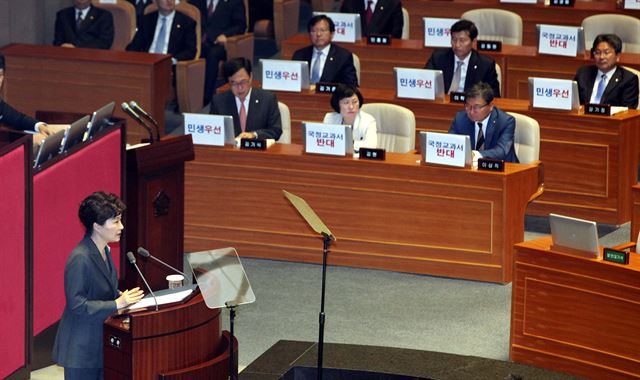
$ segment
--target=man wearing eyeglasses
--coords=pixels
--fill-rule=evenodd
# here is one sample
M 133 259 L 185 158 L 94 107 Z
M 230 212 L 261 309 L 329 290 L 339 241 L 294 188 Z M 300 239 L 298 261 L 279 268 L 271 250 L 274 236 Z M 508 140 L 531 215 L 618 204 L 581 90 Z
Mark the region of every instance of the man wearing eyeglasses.
M 307 61 L 309 65 L 310 73 L 310 82 L 315 83 L 320 82 L 341 83 L 357 87 L 358 82 L 352 53 L 346 49 L 331 43 L 335 33 L 335 25 L 331 18 L 325 15 L 318 15 L 311 18 L 307 26 L 309 35 L 312 45 L 298 50 L 292 55 L 292 60 Z
M 595 38 L 590 52 L 596 64 L 584 66 L 578 69 L 574 79 L 578 84 L 580 104 L 590 103 L 605 104 L 628 107 L 634 110 L 638 105 L 639 81 L 637 75 L 617 65 L 622 48 L 622 41 L 616 34 L 600 34 Z
M 470 136 L 474 159 L 483 158 L 499 159 L 508 162 L 519 163 L 518 159 L 515 153 L 514 145 L 515 119 L 493 105 L 494 94 L 491 86 L 483 81 L 472 86 L 465 94 L 465 110 L 457 112 L 448 133 Z
M 223 67 L 225 77 L 231 89 L 213 97 L 210 107 L 210 113 L 218 115 L 229 115 L 233 117 L 236 138 L 265 139 L 273 139 L 278 140 L 282 132 L 281 119 L 276 96 L 268 91 L 252 87 L 252 71 L 251 62 L 243 57 L 228 60 Z

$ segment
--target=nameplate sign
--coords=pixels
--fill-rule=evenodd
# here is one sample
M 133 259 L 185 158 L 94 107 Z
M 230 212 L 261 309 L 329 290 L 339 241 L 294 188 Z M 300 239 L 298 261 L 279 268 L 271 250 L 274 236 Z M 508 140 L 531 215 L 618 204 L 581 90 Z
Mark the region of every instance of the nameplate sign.
M 367 36 L 367 44 L 370 45 L 390 45 L 391 43 L 391 35 L 386 35 L 372 34 Z
M 448 18 L 435 18 L 423 17 L 424 33 L 424 47 L 451 47 L 451 33 L 450 29 L 453 24 L 458 21 L 458 19 Z
M 444 100 L 444 87 L 441 70 L 433 70 L 395 67 L 394 71 L 396 79 L 397 98 L 406 98 L 430 100 Z
M 636 9 L 636 10 L 640 9 L 640 0 L 625 0 L 624 3 L 624 9 Z
M 532 106 L 535 108 L 540 108 L 562 110 L 572 110 L 574 106 L 573 98 L 574 84 L 573 80 L 567 80 L 547 78 L 529 78 L 530 82 L 532 82 Z
M 574 5 L 574 0 L 550 0 L 550 6 L 565 7 L 573 7 Z
M 208 145 L 213 146 L 225 146 L 225 132 L 224 128 L 225 122 L 225 117 L 220 115 L 197 114 L 191 113 L 184 113 L 184 127 L 185 134 L 191 134 L 194 144 Z
M 102 4 L 117 4 L 117 0 L 100 0 L 99 3 Z
M 611 105 L 605 104 L 594 104 L 588 103 L 590 104 L 585 104 L 584 109 L 585 114 L 590 115 L 610 116 L 611 114 Z
M 629 264 L 629 252 L 617 250 L 609 248 L 603 248 L 603 260 L 606 261 L 616 263 L 616 264 L 627 265 Z
M 255 150 L 266 150 L 268 145 L 266 139 L 252 139 L 242 138 L 240 141 L 240 149 Z
M 502 43 L 501 41 L 479 40 L 477 42 L 477 46 L 479 51 L 485 51 L 500 52 L 502 48 Z
M 301 92 L 303 87 L 302 74 L 303 76 L 303 62 L 299 61 L 261 59 L 262 73 L 262 88 L 269 90 L 289 91 L 294 92 Z
M 367 148 L 361 147 L 359 150 L 359 159 L 372 160 L 379 160 L 384 161 L 386 156 L 385 151 L 384 149 L 376 148 Z
M 537 26 L 538 28 L 538 53 L 562 56 L 576 56 L 578 52 L 582 53 L 584 49 L 582 27 L 549 25 L 541 24 Z
M 335 92 L 337 88 L 337 84 L 333 83 L 328 83 L 318 82 L 315 87 L 316 91 L 316 93 L 333 93 Z
M 424 163 L 437 164 L 458 167 L 464 167 L 471 164 L 471 157 L 470 140 L 469 136 L 434 132 L 421 132 L 421 140 L 423 159 Z
M 465 103 L 466 101 L 466 96 L 464 92 L 450 92 L 449 95 L 450 103 Z
M 495 171 L 500 172 L 504 172 L 505 167 L 505 163 L 504 160 L 493 159 L 487 158 L 479 158 L 478 161 L 478 170 Z
M 309 122 L 303 122 L 303 137 L 306 153 L 340 156 L 345 156 L 348 154 L 353 154 L 353 143 L 351 126 L 338 124 L 329 124 Z
M 324 12 L 314 12 L 313 15 L 325 15 L 333 21 L 335 25 L 335 31 L 332 42 L 344 42 L 353 43 L 360 40 L 362 37 L 360 17 L 359 14 Z

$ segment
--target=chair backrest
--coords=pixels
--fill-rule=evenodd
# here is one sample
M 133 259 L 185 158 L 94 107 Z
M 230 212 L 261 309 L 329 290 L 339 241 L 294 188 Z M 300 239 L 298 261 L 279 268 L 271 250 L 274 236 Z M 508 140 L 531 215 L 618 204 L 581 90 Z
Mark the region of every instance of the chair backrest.
M 523 24 L 522 19 L 518 14 L 507 10 L 488 8 L 472 9 L 464 13 L 461 18 L 470 20 L 475 23 L 479 33 L 478 39 L 499 40 L 506 44 L 517 45 L 522 45 Z
M 298 29 L 300 13 L 300 0 L 273 0 L 274 13 L 273 18 L 275 40 L 278 48 L 281 46 L 281 42 L 298 33 Z
M 640 81 L 640 71 L 635 69 L 631 67 L 625 66 L 621 66 L 625 69 L 633 73 L 637 76 L 639 81 Z M 638 109 L 640 110 L 640 100 L 637 108 Z M 640 88 L 639 90 L 639 100 L 640 98 Z
M 196 55 L 194 59 L 199 59 L 201 54 L 201 17 L 199 9 L 195 6 L 186 2 L 188 1 L 183 0 L 176 4 L 176 10 L 184 14 L 196 22 L 196 26 L 195 30 L 196 34 Z M 145 15 L 158 10 L 157 6 L 154 2 L 145 7 L 144 13 Z
M 415 131 L 416 125 L 415 116 L 412 111 L 404 107 L 392 104 L 384 103 L 367 103 L 362 106 L 363 111 L 370 114 L 376 119 L 377 125 L 377 132 L 378 148 L 383 148 L 389 152 L 406 153 L 415 149 Z
M 278 102 L 278 107 L 280 112 L 281 118 L 282 129 L 282 133 L 280 137 L 277 142 L 285 144 L 291 144 L 291 120 L 290 111 L 287 105 L 281 102 Z
M 408 10 L 404 7 L 402 7 L 403 21 L 403 27 L 402 32 L 401 39 L 409 39 L 410 37 L 410 16 Z
M 360 86 L 361 86 L 360 74 L 361 70 L 360 60 L 358 56 L 354 53 L 352 53 L 353 58 L 353 62 L 356 72 L 357 79 L 359 87 Z
M 107 10 L 112 14 L 114 25 L 114 39 L 110 50 L 125 50 L 126 46 L 131 42 L 136 31 L 136 13 L 135 8 L 132 4 L 125 0 L 116 0 L 116 2 L 103 3 L 99 0 L 92 0 L 92 5 Z
M 631 16 L 619 14 L 600 14 L 587 17 L 581 22 L 584 29 L 585 41 L 585 48 L 590 49 L 596 36 L 600 34 L 611 33 L 618 35 L 622 39 L 623 43 L 622 51 L 630 53 L 640 53 L 640 19 Z
M 516 119 L 516 125 L 514 139 L 515 151 L 520 163 L 528 164 L 539 160 L 540 133 L 539 124 L 536 120 L 528 116 L 513 112 L 507 112 Z
M 504 98 L 504 89 L 502 83 L 502 73 L 500 65 L 496 62 L 495 65 L 495 69 L 497 74 L 497 78 L 499 85 L 500 93 Z

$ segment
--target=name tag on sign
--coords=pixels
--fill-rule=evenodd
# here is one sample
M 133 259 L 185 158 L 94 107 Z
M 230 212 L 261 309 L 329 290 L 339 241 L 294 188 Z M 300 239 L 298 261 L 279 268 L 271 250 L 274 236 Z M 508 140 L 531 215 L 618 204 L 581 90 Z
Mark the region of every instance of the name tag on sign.
M 301 61 L 278 60 L 266 59 L 261 59 L 262 73 L 262 88 L 270 90 L 301 92 L 303 88 L 309 88 L 309 80 L 308 63 Z
M 540 108 L 562 110 L 570 111 L 579 109 L 577 87 L 577 83 L 571 80 L 567 80 L 547 78 L 529 78 L 529 83 L 531 92 L 532 106 L 535 108 Z
M 624 3 L 624 9 L 640 9 L 640 0 L 625 0 Z
M 311 153 L 327 155 L 344 156 L 349 154 L 353 154 L 353 142 L 351 125 L 329 124 L 309 122 L 302 122 L 303 138 L 306 153 Z
M 550 25 L 540 24 L 537 25 L 538 31 L 538 53 L 563 56 L 570 56 L 574 57 L 579 53 L 584 53 L 584 35 L 582 27 Z
M 361 27 L 360 16 L 359 14 L 324 12 L 314 12 L 313 15 L 325 15 L 333 21 L 335 25 L 335 32 L 332 41 L 335 42 L 344 42 L 353 43 L 362 39 Z
M 208 145 L 213 146 L 225 146 L 225 120 L 231 119 L 232 120 L 230 116 L 201 114 L 184 113 L 184 130 L 185 134 L 191 134 L 194 144 Z M 233 134 L 232 129 L 229 133 Z
M 458 167 L 470 166 L 472 161 L 470 145 L 470 137 L 466 135 L 461 135 L 432 132 L 420 132 L 420 139 L 423 162 L 427 163 Z
M 444 100 L 444 85 L 441 70 L 416 69 L 410 68 L 403 68 L 395 67 L 394 71 L 396 78 L 397 98 L 406 98 L 430 100 Z
M 453 24 L 458 21 L 458 19 L 446 18 L 433 18 L 423 17 L 424 33 L 424 47 L 451 47 L 451 34 L 450 29 Z

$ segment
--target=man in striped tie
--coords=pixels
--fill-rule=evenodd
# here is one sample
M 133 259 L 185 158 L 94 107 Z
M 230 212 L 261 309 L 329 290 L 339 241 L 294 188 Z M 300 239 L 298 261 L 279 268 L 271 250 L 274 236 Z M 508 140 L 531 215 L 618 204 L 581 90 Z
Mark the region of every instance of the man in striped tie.
M 56 16 L 53 46 L 72 47 L 104 49 L 110 49 L 113 42 L 114 34 L 114 26 L 111 12 L 91 6 L 91 0 L 73 0 L 73 6 L 60 10 Z

